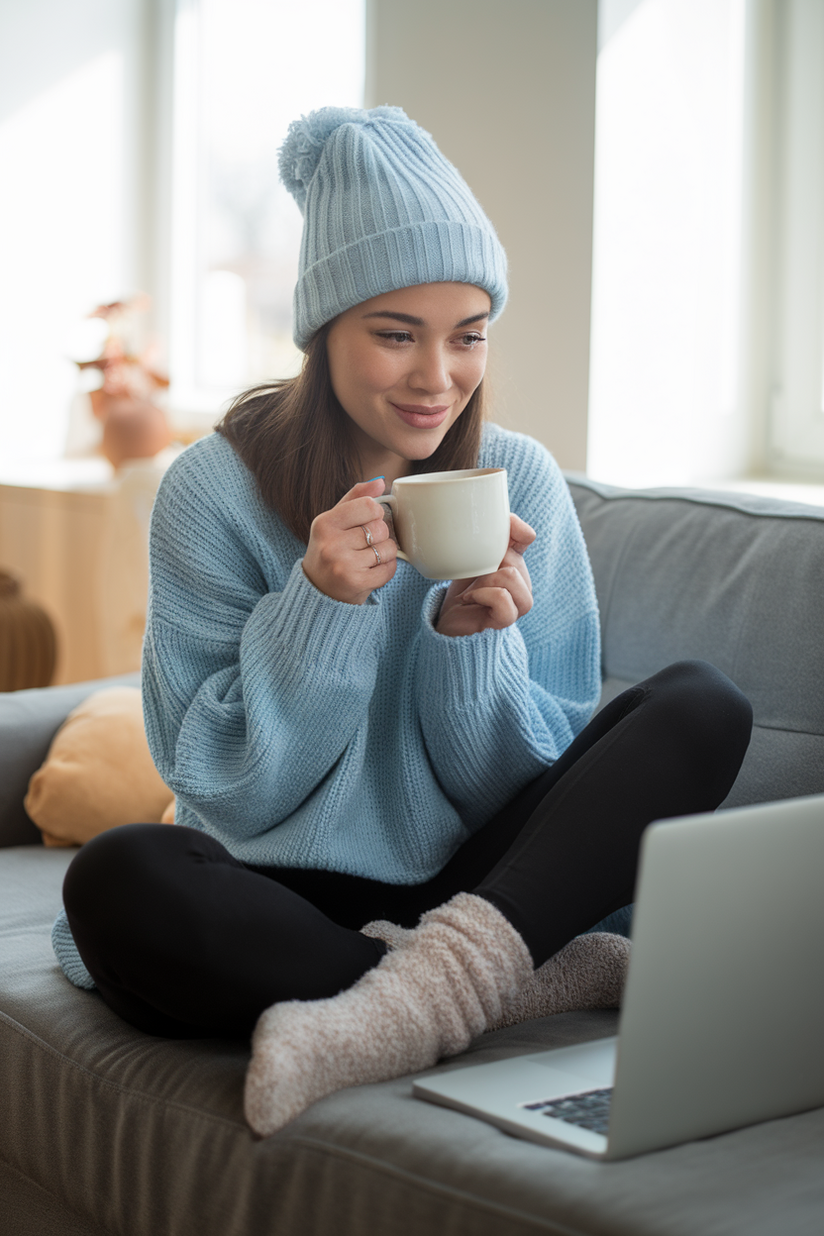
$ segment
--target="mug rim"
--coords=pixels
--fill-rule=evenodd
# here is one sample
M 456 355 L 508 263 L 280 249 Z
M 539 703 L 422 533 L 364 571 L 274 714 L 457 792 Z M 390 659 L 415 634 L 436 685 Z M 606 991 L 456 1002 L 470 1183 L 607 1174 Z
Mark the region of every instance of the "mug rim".
M 499 474 L 506 474 L 506 469 L 501 467 L 454 470 L 439 472 L 417 474 L 397 478 L 393 484 L 393 489 L 400 485 L 411 484 L 440 483 L 459 483 L 463 481 L 476 480 Z

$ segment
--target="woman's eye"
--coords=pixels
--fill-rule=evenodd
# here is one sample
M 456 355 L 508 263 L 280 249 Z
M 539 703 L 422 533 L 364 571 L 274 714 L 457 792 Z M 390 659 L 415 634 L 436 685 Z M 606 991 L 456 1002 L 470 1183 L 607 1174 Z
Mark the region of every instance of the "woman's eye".
M 394 344 L 401 344 L 411 341 L 411 333 L 403 331 L 383 331 L 378 333 L 378 338 Z
M 479 343 L 485 342 L 486 337 L 476 332 L 475 332 L 461 336 L 460 341 L 461 344 L 467 347 L 471 347 Z

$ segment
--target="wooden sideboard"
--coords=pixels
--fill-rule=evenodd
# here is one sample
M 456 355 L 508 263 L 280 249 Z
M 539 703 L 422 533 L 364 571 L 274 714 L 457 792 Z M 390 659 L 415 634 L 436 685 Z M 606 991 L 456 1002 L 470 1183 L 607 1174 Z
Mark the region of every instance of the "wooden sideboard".
M 55 683 L 82 681 L 138 669 L 145 618 L 148 577 L 148 521 L 158 482 L 175 452 L 170 451 L 150 460 L 134 460 L 115 474 L 105 459 L 63 460 L 12 467 L 0 465 L 0 566 L 20 576 L 25 594 L 42 605 L 54 622 L 59 645 Z

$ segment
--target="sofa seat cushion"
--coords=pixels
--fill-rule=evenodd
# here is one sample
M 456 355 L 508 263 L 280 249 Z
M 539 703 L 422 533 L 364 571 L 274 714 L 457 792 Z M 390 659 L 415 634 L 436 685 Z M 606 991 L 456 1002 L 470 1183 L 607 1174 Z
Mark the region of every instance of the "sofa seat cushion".
M 135 1032 L 107 1009 L 97 993 L 74 989 L 59 971 L 48 940 L 70 851 L 27 847 L 0 851 L 0 1082 L 3 1098 L 0 1149 L 3 1179 L 23 1181 L 109 1236 L 264 1236 L 347 1236 L 446 1233 L 453 1236 L 533 1236 L 537 1232 L 583 1236 L 708 1236 L 721 1232 L 735 1236 L 797 1236 L 819 1230 L 824 1210 L 824 1111 L 811 1112 L 617 1164 L 602 1164 L 514 1139 L 484 1122 L 413 1099 L 409 1079 L 344 1091 L 317 1104 L 271 1140 L 256 1141 L 242 1119 L 242 1084 L 249 1051 L 245 1041 L 166 1041 Z M 615 1013 L 564 1014 L 482 1036 L 464 1056 L 439 1067 L 450 1068 L 615 1033 Z

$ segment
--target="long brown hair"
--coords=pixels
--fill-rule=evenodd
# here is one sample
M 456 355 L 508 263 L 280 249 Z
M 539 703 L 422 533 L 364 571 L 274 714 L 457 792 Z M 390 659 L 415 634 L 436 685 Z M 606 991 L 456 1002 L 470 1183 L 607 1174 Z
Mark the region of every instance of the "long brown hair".
M 349 418 L 332 389 L 326 346 L 331 322 L 320 329 L 308 344 L 300 374 L 295 378 L 261 384 L 239 395 L 216 427 L 256 478 L 262 496 L 300 540 L 307 543 L 313 518 L 334 506 L 359 478 L 358 459 L 349 429 Z M 416 473 L 477 467 L 485 410 L 483 381 L 431 457 L 412 463 Z

